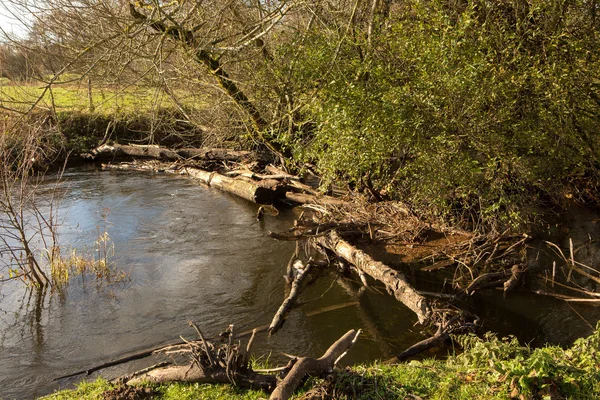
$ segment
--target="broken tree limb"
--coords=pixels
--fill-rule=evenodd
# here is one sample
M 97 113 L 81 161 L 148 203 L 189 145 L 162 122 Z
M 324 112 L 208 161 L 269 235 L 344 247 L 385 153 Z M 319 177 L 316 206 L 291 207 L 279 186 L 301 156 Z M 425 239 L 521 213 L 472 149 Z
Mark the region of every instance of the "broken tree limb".
M 292 283 L 290 293 L 286 299 L 284 300 L 274 317 L 268 329 L 269 335 L 273 335 L 282 327 L 285 320 L 285 317 L 289 312 L 299 294 L 301 285 L 304 279 L 308 274 L 312 266 L 310 260 L 301 270 L 298 266 L 299 259 L 294 262 L 294 267 L 297 271 L 296 275 Z
M 293 393 L 301 383 L 305 376 L 309 375 L 314 376 L 321 376 L 332 370 L 334 365 L 353 345 L 356 341 L 361 331 L 350 330 L 330 347 L 323 356 L 318 359 L 303 357 L 298 359 L 290 371 L 283 380 L 279 382 L 269 398 L 271 400 L 286 400 L 291 397 Z
M 167 347 L 183 344 L 183 342 L 177 342 L 169 345 L 164 345 L 135 353 L 128 356 L 124 357 L 101 364 L 90 368 L 85 370 L 82 370 L 55 378 L 52 380 L 56 381 L 64 379 L 83 374 L 89 375 L 99 370 L 107 368 L 113 366 L 148 357 L 158 352 Z
M 474 279 L 465 290 L 466 294 L 470 296 L 478 290 L 502 286 L 507 275 L 507 272 L 504 271 L 500 272 L 487 273 L 483 274 Z
M 468 315 L 468 317 L 474 317 L 474 319 L 467 321 L 464 315 L 458 314 L 447 320 L 438 324 L 438 329 L 434 335 L 411 346 L 396 357 L 398 361 L 405 361 L 411 357 L 429 349 L 440 345 L 451 338 L 450 334 L 464 334 L 469 332 L 473 333 L 477 329 L 478 323 L 478 318 L 475 316 Z
M 241 346 L 241 342 L 233 343 L 233 325 L 229 325 L 225 332 L 221 334 L 221 345 L 216 345 L 207 341 L 201 331 L 193 322 L 189 321 L 188 324 L 195 329 L 200 339 L 199 341 L 188 341 L 182 338 L 188 346 L 187 352 L 190 356 L 191 363 L 187 365 L 171 366 L 163 368 L 153 369 L 142 374 L 136 374 L 134 378 L 126 380 L 128 386 L 142 382 L 160 383 L 175 382 L 218 383 L 231 383 L 240 387 L 259 390 L 272 391 L 276 384 L 276 376 L 262 375 L 253 371 L 248 360 L 248 352 L 250 348 L 252 339 L 246 348 L 246 353 Z M 222 342 L 226 335 L 228 340 L 224 343 Z
M 419 294 L 407 281 L 403 274 L 374 259 L 367 254 L 353 246 L 341 238 L 337 231 L 333 230 L 327 235 L 314 238 L 315 242 L 324 247 L 332 251 L 337 255 L 354 265 L 358 269 L 375 279 L 385 284 L 386 288 L 391 292 L 397 300 L 401 302 L 413 311 L 417 316 L 420 323 L 423 324 L 427 323 L 431 315 L 432 311 L 428 301 L 425 297 Z
M 253 157 L 253 153 L 248 151 L 241 151 L 219 148 L 192 148 L 172 149 L 156 146 L 158 145 L 122 145 L 116 144 L 112 145 L 102 144 L 89 152 L 81 155 L 85 159 L 101 161 L 111 160 L 124 157 L 147 158 L 172 161 L 188 159 L 223 161 L 233 161 L 240 162 L 249 160 Z
M 434 335 L 413 345 L 407 349 L 397 356 L 397 361 L 405 361 L 411 357 L 429 349 L 437 346 L 450 338 L 450 335 L 451 334 L 439 331 Z
M 271 164 L 270 164 L 265 167 L 266 171 L 272 174 L 277 175 L 281 175 L 286 177 L 286 179 L 295 180 L 295 181 L 299 181 L 302 179 L 298 176 L 289 174 L 285 171 L 279 168 L 278 168 Z

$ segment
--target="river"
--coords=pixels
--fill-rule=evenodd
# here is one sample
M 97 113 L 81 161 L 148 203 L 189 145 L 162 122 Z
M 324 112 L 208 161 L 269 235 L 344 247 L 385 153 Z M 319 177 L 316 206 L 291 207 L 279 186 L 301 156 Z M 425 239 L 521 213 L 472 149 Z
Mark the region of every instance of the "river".
M 92 367 L 111 360 L 184 337 L 196 338 L 187 321 L 192 320 L 213 338 L 231 323 L 238 333 L 269 324 L 284 297 L 285 287 L 282 277 L 295 244 L 267 238 L 268 231 L 281 231 L 290 227 L 298 211 L 285 209 L 278 217 L 267 216 L 260 222 L 255 219 L 257 206 L 224 193 L 202 187 L 182 177 L 83 168 L 68 170 L 64 177 L 60 237 L 62 243 L 82 254 L 93 254 L 97 237 L 107 231 L 115 248 L 110 262 L 127 277 L 113 283 L 75 276 L 67 287 L 39 296 L 26 290 L 18 281 L 0 285 L 0 399 L 33 398 L 79 382 L 84 376 L 53 381 L 56 377 Z M 285 361 L 281 353 L 318 356 L 334 341 L 350 329 L 363 329 L 364 333 L 344 362 L 353 363 L 388 358 L 423 338 L 414 315 L 376 285 L 365 290 L 355 281 L 337 279 L 334 273 L 325 273 L 307 288 L 300 297 L 302 305 L 292 311 L 281 331 L 271 338 L 264 332 L 258 335 L 253 348 L 255 354 L 270 358 L 272 364 Z M 532 295 L 511 296 L 507 301 L 492 293 L 481 297 L 488 306 L 480 308 L 486 329 L 515 334 L 525 341 L 564 343 L 591 332 L 590 325 L 600 319 L 598 307 L 576 305 L 581 318 L 557 300 L 532 301 Z M 151 365 L 153 360 L 141 360 L 102 370 L 85 379 L 94 379 L 98 374 L 111 378 Z

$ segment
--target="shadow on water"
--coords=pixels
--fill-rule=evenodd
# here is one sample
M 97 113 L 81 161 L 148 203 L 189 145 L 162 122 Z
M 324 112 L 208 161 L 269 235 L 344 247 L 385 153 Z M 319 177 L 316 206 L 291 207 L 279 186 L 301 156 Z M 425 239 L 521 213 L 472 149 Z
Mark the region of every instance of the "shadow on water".
M 285 286 L 282 276 L 294 247 L 294 243 L 277 241 L 267 237 L 267 232 L 287 230 L 297 216 L 293 210 L 284 211 L 278 218 L 267 217 L 263 223 L 255 221 L 257 206 L 223 193 L 201 187 L 186 179 L 170 176 L 80 169 L 67 171 L 62 213 L 64 219 L 60 234 L 61 241 L 82 252 L 93 252 L 97 235 L 107 231 L 115 245 L 114 264 L 128 273 L 130 279 L 111 284 L 75 277 L 67 287 L 53 293 L 30 292 L 15 282 L 0 285 L 0 367 L 0 398 L 32 398 L 78 382 L 83 376 L 53 382 L 55 377 L 95 366 L 138 351 L 176 340 L 178 336 L 193 337 L 194 333 L 187 325 L 188 318 L 194 321 L 210 336 L 215 336 L 232 322 L 239 333 L 269 324 L 284 297 Z M 285 361 L 281 353 L 317 356 L 349 329 L 361 328 L 365 332 L 344 362 L 353 363 L 391 357 L 422 338 L 415 316 L 376 285 L 364 289 L 358 281 L 336 279 L 335 272 L 325 274 L 306 288 L 300 296 L 302 306 L 292 310 L 282 330 L 271 338 L 265 332 L 258 336 L 253 347 L 256 354 L 263 354 L 275 363 Z M 591 330 L 576 314 L 551 302 L 525 294 L 506 297 L 485 294 L 472 303 L 486 323 L 486 328 L 504 334 L 515 334 L 525 340 L 565 344 Z M 146 367 L 152 360 L 140 360 L 99 371 L 103 376 L 110 378 Z M 600 317 L 595 308 L 574 306 L 593 325 Z

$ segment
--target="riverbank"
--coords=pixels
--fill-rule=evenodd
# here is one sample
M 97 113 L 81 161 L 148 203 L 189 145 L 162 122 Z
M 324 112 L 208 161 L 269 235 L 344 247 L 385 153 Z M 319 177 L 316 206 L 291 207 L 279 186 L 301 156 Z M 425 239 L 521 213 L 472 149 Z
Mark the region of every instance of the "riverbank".
M 457 338 L 465 350 L 444 360 L 427 359 L 394 365 L 377 364 L 369 365 L 358 365 L 335 371 L 324 380 L 310 379 L 294 398 L 305 399 L 400 399 L 513 399 L 549 398 L 594 399 L 600 391 L 600 324 L 594 333 L 586 338 L 578 339 L 570 348 L 564 349 L 555 346 L 533 349 L 520 345 L 515 338 L 499 339 L 489 333 L 482 339 L 471 336 Z M 128 389 L 101 379 L 80 384 L 77 389 L 58 392 L 43 398 L 49 400 L 88 399 L 115 399 L 126 394 L 132 399 L 144 398 L 171 399 L 257 399 L 268 397 L 267 393 L 259 391 L 244 391 L 229 385 L 208 385 L 175 383 L 164 385 L 143 385 L 133 389 Z
M 143 170 L 153 173 L 169 172 L 197 179 L 204 185 L 211 186 L 216 182 L 238 181 L 257 186 L 264 180 L 278 181 L 272 195 L 286 193 L 281 199 L 283 207 L 293 196 L 287 196 L 291 187 L 310 201 L 299 201 L 306 206 L 306 215 L 298 217 L 290 231 L 272 234 L 275 238 L 314 244 L 326 234 L 340 233 L 349 243 L 351 253 L 356 253 L 359 248 L 372 250 L 378 260 L 397 260 L 391 266 L 408 274 L 408 281 L 422 291 L 427 285 L 419 285 L 417 276 L 434 272 L 438 285 L 433 292 L 419 293 L 417 300 L 408 302 L 395 296 L 407 306 L 440 298 L 445 299 L 444 304 L 453 304 L 453 313 L 423 311 L 418 318 L 430 326 L 444 326 L 456 312 L 455 305 L 466 300 L 475 292 L 503 286 L 505 293 L 515 288 L 514 283 L 524 286 L 519 280 L 521 274 L 527 270 L 525 252 L 529 236 L 509 233 L 477 234 L 417 216 L 414 211 L 399 202 L 387 201 L 370 202 L 368 192 L 344 191 L 340 187 L 327 193 L 337 196 L 336 202 L 325 204 L 333 198 L 325 196 L 318 186 L 318 176 L 312 175 L 312 185 L 305 178 L 280 171 L 276 180 L 268 162 L 257 157 L 240 160 L 219 160 L 206 163 L 206 155 L 181 156 L 189 150 L 173 150 L 138 144 L 148 141 L 147 131 L 134 129 L 115 130 L 107 137 L 106 132 L 112 128 L 110 120 L 100 118 L 97 125 L 90 124 L 89 130 L 81 131 L 88 117 L 71 115 L 49 131 L 66 140 L 63 152 L 51 152 L 60 160 L 60 154 L 73 154 L 98 161 L 97 155 L 107 150 L 104 160 L 107 168 Z M 362 377 L 372 375 L 376 382 L 389 380 L 391 387 L 403 388 L 394 376 L 415 375 L 416 371 L 388 370 L 380 365 L 368 370 L 355 369 Z M 328 236 L 329 240 L 335 239 L 333 244 L 323 243 L 323 251 L 334 252 L 332 259 L 345 257 L 341 252 L 336 252 L 337 236 Z M 367 279 L 356 261 L 346 258 L 350 265 L 346 272 L 357 273 L 367 286 Z M 425 366 L 440 374 L 448 368 L 444 364 Z M 423 392 L 425 396 L 445 398 L 448 393 Z M 168 164 L 146 163 L 140 159 L 169 160 Z M 382 280 L 388 290 L 399 281 L 405 281 L 403 276 L 392 283 Z M 122 159 L 137 159 L 136 164 L 119 164 Z M 456 377 L 460 371 L 450 368 L 448 374 Z M 441 380 L 423 386 L 443 386 Z M 210 169 L 193 172 L 194 165 Z M 514 362 L 522 362 L 517 353 L 512 355 Z M 338 390 L 335 385 L 330 388 L 318 386 L 323 390 Z M 471 315 L 468 320 L 459 321 L 471 323 L 476 317 Z M 481 398 L 489 398 L 490 394 L 484 390 Z M 55 120 L 45 120 L 43 124 L 54 124 Z M 120 145 L 124 143 L 133 143 L 132 148 Z M 342 375 L 337 378 L 342 382 L 347 378 Z M 476 282 L 486 284 L 481 286 L 472 286 Z M 436 308 L 443 311 L 443 307 L 438 304 Z M 513 273 L 514 265 L 519 275 Z

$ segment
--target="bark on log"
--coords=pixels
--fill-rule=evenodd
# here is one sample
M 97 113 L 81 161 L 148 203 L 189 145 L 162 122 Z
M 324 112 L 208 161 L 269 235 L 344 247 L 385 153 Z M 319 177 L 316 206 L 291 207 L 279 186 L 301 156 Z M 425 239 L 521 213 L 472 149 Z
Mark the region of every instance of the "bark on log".
M 321 376 L 330 371 L 338 359 L 346 353 L 352 347 L 361 331 L 350 330 L 330 347 L 323 356 L 318 359 L 303 357 L 298 360 L 286 376 L 277 386 L 270 396 L 269 400 L 286 400 L 291 397 L 306 375 L 317 376 Z
M 301 286 L 304 279 L 308 274 L 312 266 L 310 260 L 300 272 L 298 272 L 292 283 L 290 292 L 287 298 L 283 302 L 274 317 L 268 329 L 269 335 L 275 334 L 283 325 L 285 318 L 299 295 Z
M 328 196 L 318 196 L 307 194 L 288 191 L 285 195 L 287 199 L 295 202 L 301 204 L 315 204 L 322 205 L 341 206 L 350 205 L 347 201 Z
M 500 272 L 485 273 L 479 276 L 473 280 L 465 290 L 466 294 L 470 296 L 474 294 L 478 290 L 495 287 L 502 286 L 506 277 L 508 274 L 504 271 Z
M 262 390 L 269 392 L 276 386 L 276 376 L 259 374 L 253 371 L 248 371 L 244 373 L 239 372 L 235 374 L 235 382 L 231 381 L 225 370 L 220 370 L 213 372 L 204 371 L 195 364 L 188 366 L 173 366 L 156 369 L 135 377 L 127 381 L 127 385 L 134 385 L 143 382 L 149 382 L 158 384 L 170 382 L 187 382 L 191 383 L 224 384 L 229 384 L 234 383 L 238 386 L 249 389 Z
M 419 294 L 406 280 L 403 274 L 395 270 L 380 262 L 376 261 L 371 257 L 342 239 L 336 231 L 332 231 L 327 235 L 313 239 L 322 246 L 332 251 L 340 257 L 353 264 L 360 270 L 375 279 L 385 284 L 387 288 L 394 296 L 399 301 L 415 312 L 421 325 L 427 323 L 431 315 L 432 311 L 427 299 Z
M 243 180 L 234 179 L 214 172 L 210 172 L 195 168 L 185 168 L 184 172 L 188 175 L 198 180 L 204 184 L 211 187 L 217 188 L 236 195 L 252 202 L 260 204 L 270 204 L 276 199 L 276 191 L 262 186 L 256 183 Z
M 153 145 L 108 145 L 104 144 L 86 153 L 82 154 L 82 157 L 91 160 L 105 161 L 124 157 L 149 158 L 173 161 L 185 159 L 194 159 L 224 161 L 234 161 L 241 162 L 252 158 L 253 153 L 246 151 L 240 151 L 218 148 L 194 148 L 170 149 Z
M 450 333 L 438 332 L 433 336 L 428 338 L 413 345 L 407 349 L 397 356 L 397 361 L 404 361 L 415 355 L 437 346 L 450 338 Z

